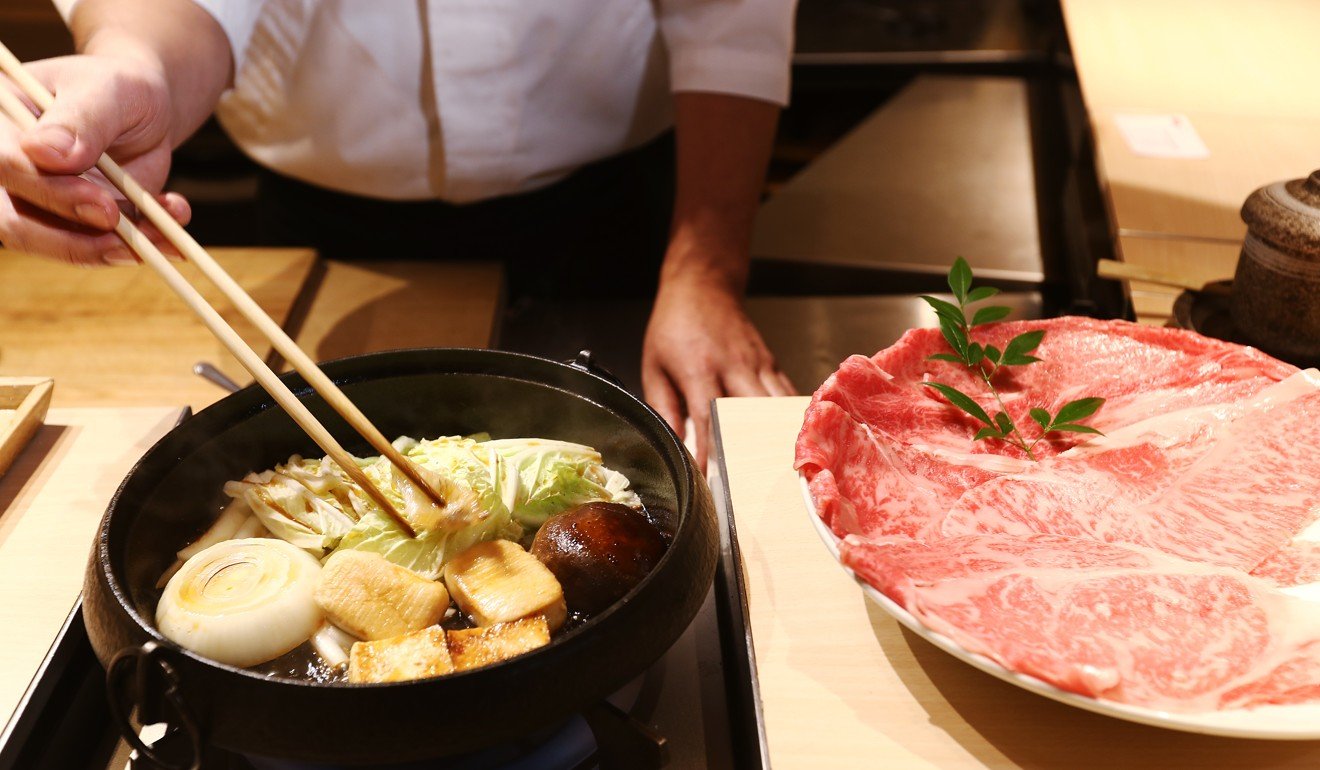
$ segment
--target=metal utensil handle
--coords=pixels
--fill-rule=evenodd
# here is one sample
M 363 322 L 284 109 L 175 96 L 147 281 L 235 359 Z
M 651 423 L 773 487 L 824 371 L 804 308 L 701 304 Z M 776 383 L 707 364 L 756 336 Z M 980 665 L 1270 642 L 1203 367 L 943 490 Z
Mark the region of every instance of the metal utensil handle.
M 160 648 L 155 642 L 149 641 L 138 647 L 126 648 L 115 655 L 107 669 L 107 693 L 111 714 L 123 737 L 138 754 L 153 763 L 168 770 L 201 770 L 202 754 L 202 740 L 199 727 L 185 704 L 179 688 L 178 676 L 173 667 L 160 654 Z M 144 743 L 133 725 L 131 717 L 135 708 L 142 712 L 146 678 L 149 674 L 144 664 L 155 664 L 165 684 L 163 696 L 172 709 L 180 727 L 187 733 L 190 743 L 190 759 L 187 764 L 176 764 L 158 754 L 150 744 Z M 133 683 L 128 685 L 130 674 Z
M 627 390 L 622 381 L 610 371 L 595 362 L 593 353 L 589 350 L 581 350 L 574 358 L 563 362 L 574 368 L 602 378 L 623 389 Z
M 205 379 L 230 393 L 234 393 L 241 389 L 240 385 L 226 375 L 211 363 L 204 361 L 199 361 L 193 365 L 193 373 Z

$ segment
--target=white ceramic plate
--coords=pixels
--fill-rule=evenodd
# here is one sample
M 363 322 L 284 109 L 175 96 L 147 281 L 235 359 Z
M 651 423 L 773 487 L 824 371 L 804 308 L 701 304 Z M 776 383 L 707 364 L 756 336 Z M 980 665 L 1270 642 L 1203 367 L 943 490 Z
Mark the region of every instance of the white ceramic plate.
M 842 569 L 854 578 L 868 597 L 911 631 L 953 656 L 981 670 L 1022 688 L 1072 706 L 1113 717 L 1154 726 L 1196 733 L 1231 737 L 1281 740 L 1320 740 L 1320 704 L 1272 706 L 1191 714 L 1166 712 L 1097 699 L 1062 690 L 1035 677 L 1011 671 L 982 655 L 971 652 L 947 637 L 929 629 L 902 607 L 866 582 L 840 561 L 839 539 L 816 514 L 814 503 L 805 479 L 799 474 L 802 492 L 813 527 Z

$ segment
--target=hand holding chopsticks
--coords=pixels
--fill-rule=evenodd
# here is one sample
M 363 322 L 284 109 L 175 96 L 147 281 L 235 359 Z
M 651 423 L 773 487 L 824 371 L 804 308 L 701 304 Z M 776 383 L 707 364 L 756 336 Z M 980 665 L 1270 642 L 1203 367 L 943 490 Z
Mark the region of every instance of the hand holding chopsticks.
M 157 228 L 178 251 L 198 267 L 310 385 L 362 436 L 441 508 L 447 503 L 420 475 L 415 465 L 405 458 L 333 382 L 141 185 L 131 178 L 108 155 L 102 154 L 96 166 Z M 417 532 L 365 475 L 354 460 L 296 396 L 188 282 L 151 241 L 122 213 L 114 229 L 127 245 L 164 280 L 287 413 L 348 476 L 366 491 L 403 530 L 413 537 Z M 4 72 L 41 111 L 49 108 L 55 97 L 25 70 L 9 49 L 0 43 L 0 71 Z M 0 110 L 26 131 L 36 124 L 36 118 L 16 95 L 0 85 Z

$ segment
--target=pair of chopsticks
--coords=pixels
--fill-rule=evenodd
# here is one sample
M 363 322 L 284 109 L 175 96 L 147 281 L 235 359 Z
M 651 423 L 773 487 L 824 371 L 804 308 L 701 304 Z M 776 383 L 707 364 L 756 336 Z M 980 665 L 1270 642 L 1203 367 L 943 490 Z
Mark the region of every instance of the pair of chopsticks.
M 280 327 L 173 218 L 146 190 L 104 153 L 95 165 L 111 183 L 157 227 L 167 240 L 213 282 L 242 315 L 270 340 L 273 346 L 324 400 L 407 478 L 421 488 L 434 504 L 444 508 L 446 500 L 421 477 L 415 465 L 404 457 L 298 345 Z M 127 216 L 121 213 L 115 231 L 127 245 L 169 285 L 240 363 L 326 454 L 384 510 L 412 538 L 417 532 L 363 472 L 353 458 L 307 408 Z M 48 109 L 55 97 L 27 71 L 9 49 L 0 42 L 0 68 L 41 111 Z M 17 96 L 0 83 L 0 110 L 25 131 L 36 125 L 37 119 Z

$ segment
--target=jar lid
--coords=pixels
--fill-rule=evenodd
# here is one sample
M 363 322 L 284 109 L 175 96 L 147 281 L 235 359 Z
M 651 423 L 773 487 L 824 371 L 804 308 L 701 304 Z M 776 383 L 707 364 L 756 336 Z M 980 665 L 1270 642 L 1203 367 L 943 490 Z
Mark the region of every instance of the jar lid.
M 1320 169 L 1307 178 L 1275 183 L 1259 188 L 1250 195 L 1242 207 L 1241 216 L 1253 236 L 1295 256 L 1320 262 Z

